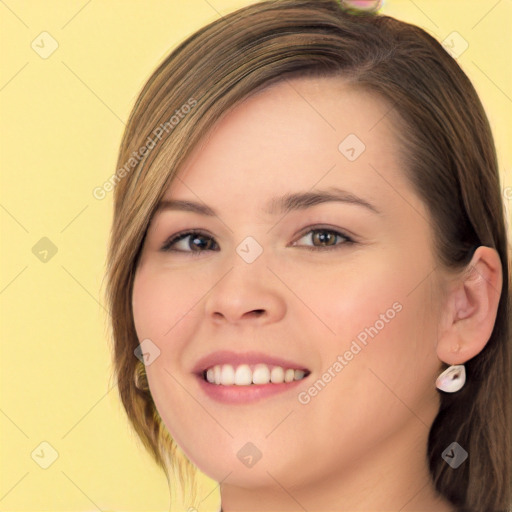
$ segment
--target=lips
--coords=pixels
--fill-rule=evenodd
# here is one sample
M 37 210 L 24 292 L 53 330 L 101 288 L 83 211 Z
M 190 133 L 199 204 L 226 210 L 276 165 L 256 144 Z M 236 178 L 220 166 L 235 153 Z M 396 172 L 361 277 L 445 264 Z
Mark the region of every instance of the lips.
M 216 366 L 229 365 L 235 367 L 245 364 L 249 365 L 253 367 L 258 364 L 266 365 L 271 367 L 276 366 L 284 368 L 289 368 L 304 371 L 306 375 L 310 373 L 309 369 L 301 362 L 253 351 L 251 352 L 237 353 L 230 351 L 217 351 L 198 360 L 191 371 L 197 375 L 202 377 L 207 370 Z

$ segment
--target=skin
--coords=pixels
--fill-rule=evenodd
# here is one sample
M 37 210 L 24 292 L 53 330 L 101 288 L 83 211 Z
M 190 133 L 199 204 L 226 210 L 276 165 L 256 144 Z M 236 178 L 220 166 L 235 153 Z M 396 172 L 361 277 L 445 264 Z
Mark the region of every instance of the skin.
M 134 280 L 133 311 L 138 339 L 151 338 L 162 354 L 146 368 L 151 392 L 166 427 L 189 459 L 203 472 L 220 483 L 223 511 L 310 511 L 429 510 L 439 512 L 456 510 L 431 486 L 426 459 L 427 436 L 440 404 L 435 384 L 442 363 L 459 364 L 476 355 L 486 344 L 494 323 L 501 283 L 500 259 L 492 249 L 480 247 L 472 258 L 472 276 L 450 274 L 436 265 L 428 211 L 407 181 L 393 131 L 398 124 L 387 104 L 373 94 L 359 90 L 337 78 L 302 78 L 277 84 L 249 98 L 219 120 L 210 136 L 195 150 L 165 194 L 165 199 L 186 199 L 210 205 L 219 215 L 210 217 L 187 211 L 162 211 L 152 218 Z M 304 363 L 312 373 L 295 391 L 282 393 L 249 405 L 218 404 L 203 393 L 191 369 L 199 358 L 222 348 L 239 352 L 254 350 Z M 270 197 L 332 186 L 343 188 L 373 204 L 380 214 L 356 204 L 328 202 L 285 214 L 269 215 L 263 209 Z M 397 302 L 402 308 L 306 405 L 298 401 L 298 393 L 307 390 L 347 351 L 360 332 L 376 323 Z M 341 141 L 352 132 L 367 146 L 357 159 L 351 162 L 337 149 Z M 250 265 L 237 254 L 236 247 L 249 235 L 258 241 L 264 252 Z M 169 236 L 188 229 L 205 231 L 199 250 L 191 237 L 178 242 L 173 251 L 160 250 Z M 249 441 L 263 454 L 254 467 L 245 467 L 236 454 Z M 329 229 L 350 235 L 356 243 L 348 244 Z M 313 236 L 319 224 L 328 240 Z

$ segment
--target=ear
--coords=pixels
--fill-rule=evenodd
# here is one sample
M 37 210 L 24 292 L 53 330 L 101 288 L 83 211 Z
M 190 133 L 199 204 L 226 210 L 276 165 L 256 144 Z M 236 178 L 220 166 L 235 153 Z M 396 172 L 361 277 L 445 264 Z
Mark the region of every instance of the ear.
M 462 364 L 476 355 L 484 348 L 490 337 L 494 327 L 502 286 L 502 267 L 500 257 L 496 250 L 481 245 L 476 250 L 471 261 L 463 272 L 450 283 L 449 290 L 445 299 L 445 306 L 442 312 L 438 335 L 437 354 L 440 360 L 450 365 Z

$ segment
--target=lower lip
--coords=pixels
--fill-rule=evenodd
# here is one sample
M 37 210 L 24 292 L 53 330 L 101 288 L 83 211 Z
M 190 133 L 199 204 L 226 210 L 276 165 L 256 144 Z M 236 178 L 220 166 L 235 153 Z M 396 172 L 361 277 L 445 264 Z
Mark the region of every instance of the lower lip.
M 306 378 L 288 383 L 280 383 L 276 384 L 272 383 L 259 385 L 249 385 L 245 386 L 229 385 L 229 386 L 213 384 L 203 379 L 202 376 L 197 376 L 201 388 L 207 396 L 216 401 L 228 404 L 244 404 L 258 401 L 264 398 L 295 390 Z

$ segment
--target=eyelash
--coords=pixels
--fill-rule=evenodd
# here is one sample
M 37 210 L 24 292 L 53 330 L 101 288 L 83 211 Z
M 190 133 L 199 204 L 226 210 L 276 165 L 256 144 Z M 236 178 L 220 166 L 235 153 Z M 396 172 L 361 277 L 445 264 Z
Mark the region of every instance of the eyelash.
M 312 251 L 327 251 L 336 250 L 348 245 L 352 245 L 356 243 L 352 238 L 340 231 L 324 227 L 313 227 L 301 234 L 299 239 L 311 233 L 320 232 L 326 232 L 334 234 L 344 239 L 344 242 L 331 246 L 327 246 L 323 247 L 319 246 L 300 246 Z M 199 230 L 190 230 L 185 232 L 179 233 L 172 236 L 167 240 L 165 241 L 160 250 L 164 252 L 178 252 L 191 254 L 195 256 L 213 249 L 209 249 L 197 251 L 187 251 L 172 249 L 172 246 L 176 243 L 190 236 L 196 236 L 198 235 L 213 240 L 209 235 Z

